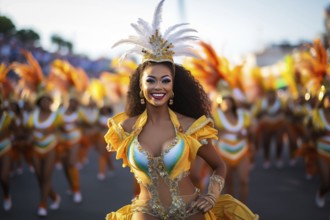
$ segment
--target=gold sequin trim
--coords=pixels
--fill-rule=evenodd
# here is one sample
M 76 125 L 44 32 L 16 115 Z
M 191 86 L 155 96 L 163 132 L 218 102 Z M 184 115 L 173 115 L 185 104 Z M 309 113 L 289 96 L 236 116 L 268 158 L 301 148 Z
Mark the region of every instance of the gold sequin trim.
M 189 129 L 185 132 L 187 135 L 190 135 L 194 133 L 199 130 L 205 126 L 209 123 L 211 123 L 213 127 L 214 123 L 214 122 L 211 118 L 207 118 L 207 120 L 206 120 L 200 124 L 200 125 L 195 128 Z

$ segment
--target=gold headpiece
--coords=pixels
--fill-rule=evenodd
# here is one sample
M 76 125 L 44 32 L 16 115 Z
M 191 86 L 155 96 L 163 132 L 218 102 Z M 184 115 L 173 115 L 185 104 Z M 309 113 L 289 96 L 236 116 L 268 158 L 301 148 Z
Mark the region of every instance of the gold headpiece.
M 138 36 L 129 36 L 129 38 L 121 40 L 114 44 L 113 47 L 115 47 L 120 44 L 132 44 L 136 46 L 124 54 L 121 59 L 125 58 L 127 54 L 134 53 L 144 56 L 142 62 L 151 61 L 157 62 L 161 62 L 168 61 L 173 63 L 173 56 L 191 56 L 196 57 L 197 55 L 191 50 L 191 46 L 185 44 L 189 41 L 195 40 L 199 39 L 196 36 L 186 35 L 187 33 L 192 32 L 196 32 L 196 30 L 188 28 L 181 29 L 184 26 L 189 24 L 183 23 L 171 26 L 162 34 L 160 31 L 161 16 L 162 8 L 164 0 L 162 0 L 158 5 L 154 13 L 153 22 L 150 24 L 143 19 L 139 18 L 137 24 L 131 24 L 135 30 Z

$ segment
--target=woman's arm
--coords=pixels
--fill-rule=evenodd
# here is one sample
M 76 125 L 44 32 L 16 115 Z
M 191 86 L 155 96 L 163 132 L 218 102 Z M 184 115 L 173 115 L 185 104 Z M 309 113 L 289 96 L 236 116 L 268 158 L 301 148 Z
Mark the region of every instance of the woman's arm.
M 204 159 L 207 164 L 211 167 L 214 172 L 215 175 L 218 175 L 224 178 L 225 178 L 226 174 L 227 171 L 225 162 L 222 159 L 216 148 L 213 145 L 211 140 L 207 140 L 207 144 L 206 144 L 199 148 L 197 155 Z
M 187 213 L 197 209 L 204 213 L 208 211 L 214 207 L 217 200 L 221 193 L 221 191 L 224 185 L 224 179 L 226 175 L 226 166 L 224 162 L 221 158 L 218 152 L 210 140 L 206 140 L 208 142 L 199 149 L 197 154 L 206 161 L 207 164 L 212 168 L 213 172 L 209 182 L 207 194 L 200 196 L 191 206 L 187 211 Z

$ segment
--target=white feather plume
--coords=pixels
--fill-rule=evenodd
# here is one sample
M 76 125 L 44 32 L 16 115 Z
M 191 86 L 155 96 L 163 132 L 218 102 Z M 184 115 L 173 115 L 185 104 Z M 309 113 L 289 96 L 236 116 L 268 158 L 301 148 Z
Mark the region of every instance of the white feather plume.
M 136 24 L 132 23 L 131 24 L 131 25 L 137 33 L 139 36 L 140 36 L 144 35 L 145 31 L 144 28 Z
M 196 36 L 182 36 L 184 37 L 180 37 L 175 39 L 170 42 L 174 45 L 180 42 L 184 42 L 197 40 L 200 39 Z
M 162 0 L 158 5 L 154 13 L 153 18 L 152 27 L 152 31 L 153 33 L 158 29 L 159 31 L 160 24 L 162 20 L 162 8 L 164 1 L 165 0 Z
M 131 53 L 135 53 L 144 56 L 147 54 L 152 55 L 159 53 L 159 47 L 164 47 L 164 52 L 168 50 L 165 48 L 172 44 L 173 47 L 170 50 L 174 52 L 173 56 L 189 56 L 198 57 L 191 47 L 187 43 L 191 41 L 198 40 L 198 37 L 190 35 L 193 32 L 198 32 L 191 28 L 186 27 L 190 23 L 182 23 L 171 26 L 167 28 L 163 35 L 161 35 L 160 28 L 160 24 L 162 20 L 162 10 L 163 4 L 165 0 L 161 0 L 157 6 L 155 11 L 153 15 L 153 19 L 151 24 L 144 20 L 140 18 L 138 19 L 137 23 L 132 23 L 131 25 L 136 32 L 137 36 L 130 36 L 126 39 L 120 40 L 113 45 L 113 47 L 123 44 L 132 44 L 136 46 L 129 50 L 121 56 L 120 60 L 124 59 L 127 55 Z M 158 40 L 151 40 L 151 39 L 157 36 Z M 167 42 L 169 43 L 163 44 L 158 42 Z M 155 34 L 158 29 L 158 35 Z
M 139 24 L 144 31 L 145 31 L 145 35 L 151 36 L 153 34 L 151 26 L 144 20 L 140 18 L 138 20 L 138 26 Z
M 193 57 L 199 59 L 200 59 L 200 57 L 197 53 L 192 50 L 189 50 L 187 49 L 182 51 L 176 52 L 176 56 L 184 56 Z
M 142 39 L 136 36 L 129 36 L 129 38 L 127 39 L 123 39 L 117 42 L 112 46 L 115 47 L 121 44 L 132 44 L 138 46 L 142 47 L 140 48 L 145 48 L 150 50 L 151 49 L 151 45 L 149 45 L 144 41 L 146 40 L 142 38 Z
M 189 25 L 189 23 L 179 23 L 181 24 L 177 24 L 172 26 L 168 28 L 167 29 L 164 33 L 164 35 L 163 33 L 164 38 L 167 38 L 169 34 L 172 34 L 170 33 L 179 27 L 186 25 Z
M 197 32 L 196 30 L 192 29 L 183 29 L 178 31 L 174 33 L 173 33 L 166 38 L 169 42 L 171 42 L 176 39 L 180 37 L 185 34 L 192 32 Z
M 185 56 L 197 58 L 201 58 L 197 55 L 199 54 L 196 54 L 194 51 L 190 50 L 189 50 L 185 49 L 187 50 L 177 52 L 177 56 Z
M 143 54 L 141 48 L 137 46 L 127 51 L 120 57 L 119 62 L 119 63 L 123 63 L 121 62 L 124 61 L 129 54 L 135 54 L 133 53 L 140 55 L 142 55 Z

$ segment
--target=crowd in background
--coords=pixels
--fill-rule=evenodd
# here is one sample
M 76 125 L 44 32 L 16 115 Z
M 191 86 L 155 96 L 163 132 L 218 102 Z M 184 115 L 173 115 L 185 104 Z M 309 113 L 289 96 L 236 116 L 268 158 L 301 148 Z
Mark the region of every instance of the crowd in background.
M 36 46 L 35 44 L 28 44 L 24 43 L 16 37 L 12 37 L 8 38 L 0 34 L 0 59 L 2 63 L 9 64 L 15 61 L 20 62 L 24 62 L 25 59 L 21 52 L 23 48 L 30 51 L 38 62 L 45 73 L 49 73 L 49 66 L 52 61 L 56 59 L 64 59 L 70 62 L 72 65 L 81 67 L 91 76 L 98 76 L 99 73 L 103 71 L 109 71 L 110 69 L 109 63 L 111 59 L 107 58 L 100 58 L 94 60 L 85 55 L 79 55 L 79 54 L 64 52 L 66 53 L 55 51 L 56 52 L 51 52 L 47 50 L 40 46 Z

